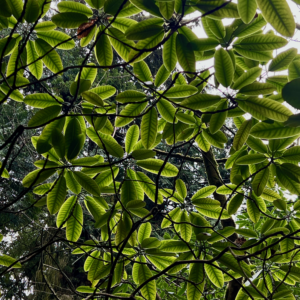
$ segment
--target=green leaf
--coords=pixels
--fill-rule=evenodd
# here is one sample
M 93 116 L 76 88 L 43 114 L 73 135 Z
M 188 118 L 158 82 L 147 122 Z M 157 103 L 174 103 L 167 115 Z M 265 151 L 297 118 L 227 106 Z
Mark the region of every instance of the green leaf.
M 7 0 L 2 0 L 1 3 L 1 9 L 0 16 L 7 18 L 11 16 L 12 14 L 12 9 L 10 7 L 9 2 L 8 4 Z
M 218 259 L 219 262 L 230 269 L 231 270 L 243 276 L 246 274 L 247 277 L 251 277 L 251 271 L 250 267 L 246 263 L 242 261 L 239 264 L 237 260 L 232 254 L 226 253 L 219 258 Z M 220 253 L 218 251 L 214 251 L 218 254 Z
M 283 187 L 287 189 L 292 193 L 296 195 L 300 195 L 300 184 L 284 174 L 282 171 L 282 169 L 276 168 L 276 171 L 277 179 Z
M 239 0 L 237 6 L 239 14 L 242 20 L 245 24 L 249 24 L 253 19 L 256 13 L 257 5 L 256 1 L 250 0 Z
M 264 83 L 256 82 L 256 81 L 242 88 L 241 88 L 239 92 L 245 95 L 254 96 L 263 95 L 265 95 L 274 94 L 272 93 L 276 91 L 276 89 L 273 84 L 268 83 Z
M 128 130 L 126 134 L 125 145 L 125 150 L 127 153 L 131 153 L 133 150 L 133 149 L 139 138 L 139 129 L 138 125 L 132 125 Z
M 20 262 L 16 262 L 16 259 L 13 258 L 7 255 L 0 255 L 0 265 L 7 267 L 9 267 L 13 264 L 14 265 L 10 268 L 21 268 L 22 266 Z
M 283 158 L 289 161 L 296 161 L 296 162 L 300 161 L 300 146 L 294 146 L 288 149 L 282 154 L 282 158 Z
M 221 99 L 221 97 L 217 95 L 203 94 L 198 94 L 183 100 L 180 104 L 181 106 L 197 110 L 200 109 L 204 108 L 209 107 L 218 103 Z
M 125 31 L 125 35 L 127 39 L 132 40 L 142 40 L 147 38 L 158 34 L 162 32 L 163 30 L 162 23 L 163 25 L 163 20 L 158 18 L 152 18 L 145 20 L 132 25 Z
M 236 194 L 229 202 L 227 208 L 227 210 L 230 216 L 231 215 L 236 214 L 236 213 L 240 207 L 243 201 L 244 197 L 244 195 L 242 194 Z
M 189 46 L 195 51 L 206 51 L 215 49 L 219 44 L 219 42 L 217 39 L 213 38 L 198 38 L 200 39 L 196 39 L 189 42 Z
M 224 277 L 222 271 L 214 266 L 220 267 L 219 266 L 217 262 L 213 262 L 212 265 L 208 264 L 204 264 L 204 266 L 205 272 L 210 280 L 215 286 L 219 288 L 223 288 L 224 284 Z M 207 254 L 206 259 L 210 260 L 212 257 L 208 255 Z
M 156 298 L 156 284 L 155 280 L 151 280 L 141 288 L 141 292 L 143 297 L 149 300 L 155 300 Z M 152 277 L 152 274 L 150 270 L 147 265 L 141 263 L 138 270 L 139 284 L 142 284 L 150 278 Z
M 37 0 L 39 1 L 40 9 L 40 13 L 42 18 L 44 17 L 49 10 L 51 5 L 51 1 L 45 0 Z
M 255 203 L 253 200 L 247 199 L 247 211 L 251 220 L 253 223 L 257 223 L 259 221 L 260 217 L 260 212 Z
M 55 106 L 50 106 L 43 109 L 39 111 L 29 120 L 28 125 L 28 126 L 32 127 L 36 127 L 46 123 L 53 119 L 57 117 L 61 111 L 61 107 L 57 105 L 53 105 Z
M 196 138 L 195 140 L 198 146 L 202 151 L 207 152 L 210 150 L 210 146 L 211 146 L 209 142 L 204 138 L 203 133 L 200 133 Z
M 157 112 L 155 108 L 153 107 L 143 116 L 141 126 L 141 138 L 143 145 L 146 149 L 151 149 L 156 139 L 157 133 Z
M 37 53 L 39 57 L 43 57 L 42 60 L 45 65 L 48 69 L 54 73 L 57 73 L 63 69 L 63 65 L 60 57 L 56 51 L 52 49 L 52 48 L 48 43 L 41 39 L 37 39 L 35 42 L 35 48 Z
M 55 127 L 56 128 L 62 131 L 65 122 L 64 118 L 51 122 L 50 124 L 46 125 L 42 132 L 42 133 L 35 142 L 33 140 L 32 142 L 33 144 L 36 148 L 38 153 L 42 154 L 46 157 L 49 155 L 49 159 L 55 161 L 55 162 L 59 160 L 59 158 L 56 154 L 54 150 L 50 150 L 52 148 L 51 145 L 52 133 Z M 43 153 L 48 152 L 47 154 L 43 154 Z M 49 152 L 48 153 L 49 149 L 52 153 Z
M 189 278 L 189 282 L 187 284 L 187 299 L 190 300 L 200 300 L 201 297 L 204 289 L 205 281 L 205 276 L 203 264 L 197 263 L 195 263 L 190 265 L 190 270 L 188 280 Z M 190 283 L 193 282 L 194 284 Z
M 50 214 L 54 214 L 58 212 L 65 200 L 66 194 L 66 181 L 64 177 L 60 177 L 55 183 L 53 189 L 48 193 L 47 200 L 47 206 L 50 213 Z
M 237 40 L 234 45 L 247 50 L 250 51 L 266 51 L 275 50 L 283 47 L 287 45 L 288 41 L 284 38 L 279 36 L 267 34 L 257 34 L 252 36 L 243 38 L 242 40 Z M 272 0 L 266 0 L 269 1 L 274 1 Z
M 252 186 L 253 190 L 257 196 L 259 196 L 263 193 L 264 189 L 265 188 L 269 178 L 269 168 L 266 168 L 262 170 L 257 174 L 256 174 L 252 182 Z
M 40 185 L 35 188 L 34 188 L 33 192 L 38 195 L 43 195 L 50 191 L 51 187 L 52 187 L 52 183 L 48 183 Z M 46 202 L 45 203 L 46 205 Z
M 248 24 L 241 24 L 237 27 L 233 33 L 234 36 L 239 37 L 243 37 L 251 35 L 261 30 L 261 28 L 265 26 L 267 23 L 263 17 L 262 14 L 258 14 L 257 18 L 255 18 Z
M 275 75 L 277 76 L 268 77 L 266 81 L 267 83 L 271 83 L 272 84 L 276 87 L 278 92 L 281 93 L 282 91 L 282 90 L 288 81 L 288 77 L 285 75 Z
M 186 243 L 182 241 L 172 240 L 168 239 L 170 240 L 164 240 L 162 241 L 160 246 L 159 249 L 160 250 L 164 252 L 179 253 L 185 252 L 189 252 L 190 250 Z
M 35 31 L 39 32 L 50 31 L 56 29 L 56 25 L 51 21 L 44 21 L 39 23 L 34 27 Z
M 175 67 L 177 62 L 176 45 L 176 33 L 173 33 L 165 43 L 164 42 L 163 49 L 163 62 L 166 68 L 169 72 L 172 72 L 173 71 Z
M 169 77 L 170 76 L 170 72 L 166 69 L 165 65 L 162 65 L 159 69 L 156 75 L 155 79 L 155 83 L 154 83 L 156 87 L 160 87 Z
M 26 66 L 27 58 L 27 52 L 25 48 L 22 52 L 21 54 L 19 48 L 20 47 L 15 47 L 11 55 L 7 65 L 6 75 L 8 76 L 14 74 L 15 72 L 15 68 L 22 68 L 23 66 L 23 70 L 20 70 L 18 73 L 17 78 L 20 77 L 22 77 L 24 72 L 24 67 Z M 17 64 L 17 60 L 18 58 L 18 62 Z
M 143 49 L 150 49 L 156 47 L 162 40 L 164 36 L 164 32 L 161 32 L 156 35 L 150 37 L 143 40 L 141 40 L 136 44 L 135 48 L 137 49 L 141 49 L 140 51 L 132 49 L 129 54 L 128 56 L 128 60 L 131 62 L 137 62 L 141 61 L 151 54 L 151 51 L 146 51 Z
M 261 75 L 262 69 L 259 67 L 254 67 L 256 68 L 252 68 L 237 79 L 234 83 L 232 87 L 232 89 L 239 90 L 248 85 L 252 83 Z
M 121 116 L 125 116 L 123 117 L 117 117 L 115 121 L 115 126 L 118 127 L 122 127 L 130 123 L 134 120 L 134 118 L 139 116 L 140 113 L 144 110 L 147 105 L 147 103 L 139 103 L 137 104 L 128 104 L 120 113 Z M 131 118 L 127 116 L 132 116 L 132 118 Z
M 82 92 L 81 94 L 83 98 L 83 99 L 92 104 L 99 107 L 103 107 L 104 106 L 104 102 L 103 101 L 97 94 L 90 91 L 84 91 L 86 92 Z
M 259 139 L 257 139 L 251 136 L 249 136 L 247 142 L 246 142 L 248 146 L 252 148 L 254 150 L 261 153 L 267 153 L 268 151 L 267 146 Z M 251 134 L 251 131 L 250 132 Z
M 105 29 L 102 25 L 100 28 L 99 26 L 99 32 L 97 36 L 96 37 L 97 43 L 96 41 L 95 51 L 95 55 L 98 62 L 100 66 L 109 66 L 112 64 L 113 60 L 113 51 L 108 36 L 101 31 Z
M 217 19 L 230 18 L 238 18 L 240 17 L 238 13 L 237 5 L 234 3 L 229 3 L 226 5 L 224 5 L 225 1 L 223 0 L 216 0 L 212 1 L 208 0 L 202 0 L 201 2 L 196 4 L 194 7 L 201 12 L 209 14 L 210 19 L 211 18 Z
M 235 161 L 235 164 L 239 165 L 243 165 L 256 164 L 266 161 L 267 157 L 263 154 L 248 154 L 245 156 L 243 156 L 239 158 Z
M 68 188 L 69 189 L 74 193 L 78 195 L 81 191 L 81 187 L 80 185 L 75 179 L 72 172 L 71 171 L 67 171 L 65 174 L 66 183 Z
M 159 247 L 161 243 L 157 238 L 153 237 L 149 237 L 144 239 L 143 240 L 141 244 L 141 247 L 144 248 L 150 249 L 151 248 L 157 248 Z
M 227 142 L 227 139 L 225 135 L 221 131 L 217 131 L 215 134 L 211 134 L 210 131 L 206 130 L 203 130 L 202 132 L 204 137 L 209 143 L 218 148 L 223 149 L 224 147 L 224 143 Z
M 157 104 L 157 108 L 162 117 L 168 122 L 171 123 L 177 123 L 176 120 L 175 116 L 176 110 L 172 104 L 168 101 L 164 99 L 160 99 L 160 100 Z
M 77 197 L 75 196 L 71 196 L 65 201 L 59 210 L 57 217 L 56 224 L 56 225 L 58 228 L 66 221 L 74 207 L 77 201 Z
M 121 11 L 124 6 L 125 8 L 125 2 L 121 0 L 106 0 L 104 3 L 104 9 L 105 13 L 112 15 L 115 15 L 119 12 L 117 11 Z
M 273 237 L 276 237 L 276 235 L 274 236 L 275 233 L 278 233 L 278 238 L 279 236 L 281 237 L 283 232 L 284 235 L 286 235 L 290 233 L 290 230 L 284 227 L 277 227 L 275 228 L 274 228 L 264 233 L 265 236 L 273 235 Z
M 85 5 L 77 2 L 69 1 L 64 1 L 59 3 L 58 3 L 57 7 L 59 11 L 59 12 L 63 13 L 67 12 L 71 12 L 83 14 L 87 16 L 88 17 L 92 17 L 93 15 L 93 13 L 91 9 L 90 9 Z
M 296 56 L 297 54 L 297 50 L 296 48 L 292 48 L 282 52 L 274 58 L 269 66 L 269 68 L 268 70 L 272 72 L 279 71 L 287 69 L 290 64 Z
M 195 87 L 190 85 L 184 84 L 185 85 L 180 85 L 172 87 L 165 92 L 164 95 L 165 97 L 170 98 L 179 98 L 192 96 L 198 92 L 198 89 Z
M 146 62 L 142 61 L 138 62 L 133 64 L 133 70 L 135 74 L 138 78 L 140 80 L 143 82 L 151 82 L 153 81 L 151 72 L 149 67 Z
M 195 125 L 196 121 L 195 117 L 186 113 L 178 112 L 177 111 L 176 116 L 182 123 L 183 123 L 191 125 Z M 192 129 L 194 128 L 189 128 L 186 130 Z M 190 132 L 193 133 L 193 131 Z
M 282 96 L 285 101 L 295 108 L 299 109 L 300 107 L 300 106 L 297 95 L 298 95 L 300 88 L 299 84 L 300 82 L 300 78 L 296 78 L 298 79 L 295 79 L 285 85 L 282 91 Z
M 65 155 L 65 140 L 64 136 L 59 129 L 55 128 L 52 133 L 52 145 L 56 153 L 59 157 L 61 159 L 63 159 Z
M 168 199 L 169 199 L 174 202 L 179 203 L 183 203 L 183 201 L 184 199 L 180 196 L 178 192 L 177 192 L 172 189 L 161 189 L 160 191 L 163 196 Z
M 180 223 L 181 221 L 180 228 L 180 233 L 181 237 L 184 241 L 188 242 L 191 240 L 192 234 L 192 226 L 189 224 L 186 223 L 190 223 L 190 219 L 186 211 L 183 211 L 181 215 Z
M 221 111 L 221 112 L 213 114 L 211 118 L 210 119 L 210 125 L 209 127 L 211 134 L 214 134 L 219 131 L 225 122 L 225 121 L 227 117 L 227 113 L 228 113 L 226 109 L 228 108 L 228 103 L 227 101 L 223 101 L 217 108 L 216 111 Z
M 89 22 L 88 21 L 88 19 L 86 15 L 81 13 L 69 12 L 63 12 L 65 13 L 60 13 L 53 16 L 51 20 L 55 24 L 59 27 L 72 29 L 73 28 L 78 28 L 81 24 Z
M 94 129 L 90 127 L 90 128 L 87 129 L 87 134 L 91 139 L 93 141 L 102 149 L 106 149 L 110 154 L 116 157 L 123 157 L 124 153 L 124 152 L 123 148 L 119 145 L 115 139 L 109 135 L 101 133 L 100 131 L 96 133 Z
M 141 149 L 137 150 L 134 150 L 132 153 L 133 158 L 137 160 L 142 160 L 154 157 L 156 154 L 156 152 L 151 150 Z
M 54 48 L 54 47 L 58 49 L 67 50 L 73 49 L 75 47 L 75 43 L 70 36 L 62 32 L 58 31 L 43 31 L 37 33 L 37 36 L 45 41 Z
M 208 26 L 209 26 L 210 31 L 214 34 L 216 38 L 221 39 L 223 39 L 226 35 L 226 31 L 224 26 L 221 20 L 216 20 L 209 18 L 206 19 L 207 25 Z M 208 50 L 210 50 L 209 48 Z
M 179 194 L 183 199 L 186 198 L 187 194 L 187 191 L 186 186 L 183 180 L 179 179 L 177 179 L 176 182 L 175 186 L 177 191 Z
M 176 221 L 175 222 L 179 220 L 181 216 L 181 211 L 180 207 L 178 207 L 172 210 L 172 211 L 168 213 L 168 218 L 170 219 L 165 218 L 163 220 L 161 224 L 161 228 L 163 228 L 163 229 L 168 227 L 171 226 L 172 223 L 171 222 L 169 219 L 174 220 L 172 221 Z
M 99 187 L 95 181 L 88 176 L 81 172 L 77 171 L 72 173 L 76 181 L 89 193 L 90 193 L 95 196 L 99 196 L 100 195 L 100 191 Z
M 194 52 L 189 46 L 189 42 L 185 35 L 181 34 L 178 34 L 176 38 L 176 52 L 178 61 L 180 65 L 187 74 L 187 76 L 192 77 L 193 77 L 195 72 L 196 72 L 196 61 Z
M 140 9 L 145 11 L 155 16 L 162 17 L 160 12 L 158 6 L 156 5 L 154 0 L 131 0 L 130 2 Z
M 262 198 L 267 201 L 272 202 L 277 199 L 281 199 L 281 196 L 279 194 L 272 190 L 265 188 L 261 196 L 261 198 Z
M 138 240 L 140 244 L 142 243 L 144 239 L 149 238 L 151 234 L 152 228 L 150 223 L 142 223 L 140 227 L 138 233 Z
M 87 258 L 85 261 L 84 266 L 84 271 L 86 272 L 90 270 L 93 263 L 95 259 L 99 258 L 101 253 L 101 252 L 97 250 L 98 251 L 93 251 Z M 82 248 L 84 247 L 86 246 L 82 246 Z
M 15 18 L 19 21 L 22 21 L 20 20 L 19 20 L 22 14 L 23 8 L 23 1 L 21 0 L 10 0 L 6 2 L 9 4 L 12 13 Z
M 119 172 L 119 168 L 115 167 L 112 167 L 112 172 L 110 169 L 106 171 L 105 171 L 100 174 L 95 178 L 95 182 L 99 185 L 100 189 L 102 187 L 108 186 L 112 184 L 114 179 L 115 179 Z
M 32 41 L 28 41 L 26 46 L 27 54 L 27 62 L 29 66 L 29 71 L 38 79 L 40 79 L 43 73 L 43 64 L 42 60 L 38 60 L 39 58 L 39 56 L 36 51 L 35 47 L 35 43 Z
M 111 97 L 112 96 L 116 93 L 116 88 L 112 86 L 108 85 L 103 85 L 105 86 L 99 86 L 90 90 L 90 91 L 95 93 L 99 96 L 104 100 Z
M 223 209 L 221 207 L 211 206 L 212 205 L 208 205 L 204 208 L 200 207 L 197 206 L 196 209 L 203 215 L 210 218 L 215 219 L 221 219 L 221 220 L 225 219 L 229 219 L 230 217 L 226 209 L 221 210 Z
M 123 184 L 122 186 L 121 195 L 121 200 L 125 207 L 126 206 L 127 208 L 127 204 L 131 201 L 136 201 L 137 199 L 137 195 L 134 182 L 130 180 L 126 180 Z
M 128 57 L 130 52 L 132 49 L 132 47 L 135 47 L 135 43 L 134 42 L 127 39 L 126 38 L 123 32 L 115 28 L 109 28 L 108 30 L 110 37 L 109 35 L 109 39 L 112 45 L 116 51 L 120 56 L 123 60 L 128 61 Z
M 287 207 L 287 205 L 285 201 L 281 199 L 278 199 L 273 201 L 274 206 L 278 208 L 279 210 L 286 211 Z
M 147 97 L 147 95 L 141 92 L 133 90 L 128 90 L 126 91 L 121 93 L 116 96 L 116 100 L 121 103 L 136 102 L 140 102 L 146 99 Z
M 215 71 L 215 75 L 219 83 L 220 82 L 224 87 L 228 87 L 231 85 L 233 78 L 234 74 L 234 70 L 232 60 L 230 56 L 227 51 L 222 48 L 221 48 L 216 51 L 215 56 L 215 65 L 214 63 Z
M 67 125 L 65 135 L 65 141 L 66 157 L 69 161 L 77 157 L 82 148 L 84 144 L 85 138 L 85 134 L 82 134 L 82 133 L 79 121 L 75 118 L 72 118 Z
M 258 138 L 273 139 L 277 139 L 290 137 L 295 136 L 300 134 L 300 128 L 296 128 L 286 127 L 279 123 L 270 124 L 262 122 L 260 122 L 252 127 L 250 134 Z
M 62 103 L 63 101 L 64 100 L 59 97 L 56 97 L 56 98 L 59 102 L 56 101 L 51 95 L 47 94 L 39 93 L 34 93 L 36 94 L 27 95 L 24 100 L 24 103 L 33 107 L 38 108 L 45 108 L 51 106 L 58 105 L 59 107 L 61 101 Z
M 136 179 L 137 179 L 139 184 L 142 188 L 148 197 L 154 202 L 155 200 L 156 191 L 156 187 L 154 183 L 148 176 L 141 172 L 136 172 Z M 158 197 L 157 202 L 158 204 L 162 204 L 163 202 L 163 198 L 159 191 L 158 193 Z
M 160 12 L 164 18 L 168 20 L 171 19 L 174 12 L 175 5 L 175 1 L 158 1 L 158 4 Z
M 82 231 L 83 225 L 83 212 L 81 207 L 79 203 L 75 204 L 75 207 L 70 218 L 67 221 L 66 236 L 68 240 L 72 242 L 76 242 L 80 237 Z
M 91 84 L 93 83 L 96 78 L 97 74 L 97 70 L 96 68 L 92 68 L 96 66 L 94 63 L 88 63 L 86 67 L 83 68 L 81 74 L 80 78 L 81 80 L 83 79 L 91 82 Z M 74 81 L 78 81 L 79 75 L 78 73 Z M 96 88 L 92 90 L 97 90 L 97 88 Z M 102 86 L 103 88 L 106 86 Z M 96 93 L 95 91 L 92 92 Z
M 99 9 L 102 7 L 103 7 L 105 0 L 85 0 L 92 8 Z
M 300 61 L 298 60 L 293 60 L 295 61 L 291 62 L 288 68 L 288 79 L 289 81 L 293 81 L 295 79 L 300 77 Z
M 251 60 L 263 62 L 267 62 L 273 58 L 272 52 L 270 51 L 256 51 L 250 50 L 243 48 L 239 47 L 236 45 L 234 45 L 234 50 L 239 54 L 242 56 Z
M 237 100 L 240 108 L 246 112 L 250 113 L 255 117 L 263 120 L 266 118 L 280 122 L 284 122 L 288 120 L 293 114 L 287 107 L 275 101 L 267 98 L 249 97 L 245 100 Z
M 243 146 L 247 140 L 249 136 L 251 128 L 252 128 L 252 119 L 251 119 L 243 122 L 242 124 L 235 135 L 233 142 L 233 148 L 236 150 L 240 150 Z
M 114 22 L 112 24 L 113 27 L 117 29 L 123 33 L 131 26 L 138 23 L 138 22 L 132 19 L 126 18 L 122 18 L 118 17 L 114 19 L 114 18 L 111 17 L 110 20 L 114 20 Z
M 142 168 L 152 173 L 157 174 L 158 174 L 162 167 L 164 163 L 164 161 L 159 159 L 146 159 L 148 160 L 137 161 L 137 163 L 136 164 Z M 164 166 L 161 172 L 160 171 L 161 176 L 169 177 L 173 177 L 177 176 L 178 172 L 178 168 L 173 165 L 167 162 Z
M 296 27 L 293 15 L 288 4 L 285 0 L 280 1 L 274 0 L 256 0 L 257 4 L 267 22 L 269 22 L 274 28 L 277 31 L 284 36 L 291 37 L 294 35 L 295 27 Z
M 91 25 L 92 26 L 88 28 L 90 29 L 85 29 L 86 31 L 79 32 L 78 38 L 85 34 L 82 34 L 85 32 L 87 35 L 81 38 L 80 42 L 80 46 L 82 47 L 86 47 L 92 40 L 94 37 L 98 27 Z M 91 24 L 89 23 L 84 23 L 78 28 L 82 28 L 84 31 L 84 29 L 87 25 L 85 24 Z

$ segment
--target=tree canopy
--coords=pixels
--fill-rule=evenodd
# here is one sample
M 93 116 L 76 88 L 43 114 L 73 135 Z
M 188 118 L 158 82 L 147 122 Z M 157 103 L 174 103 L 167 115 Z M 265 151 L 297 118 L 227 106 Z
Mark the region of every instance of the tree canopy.
M 290 44 L 299 25 L 295 21 L 293 9 L 300 0 L 80 0 L 76 1 L 44 0 L 0 0 L 0 192 L 0 296 L 4 299 L 130 299 L 143 300 L 179 299 L 196 300 L 297 299 L 300 294 L 300 148 L 299 144 L 300 132 L 300 54 Z

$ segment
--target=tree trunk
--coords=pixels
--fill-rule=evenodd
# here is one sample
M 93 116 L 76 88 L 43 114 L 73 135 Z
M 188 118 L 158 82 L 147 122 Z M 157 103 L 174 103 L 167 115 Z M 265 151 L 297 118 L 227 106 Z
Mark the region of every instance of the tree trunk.
M 202 152 L 204 163 L 209 184 L 219 187 L 223 185 L 216 160 L 211 148 L 208 152 Z M 234 300 L 240 288 L 240 284 L 235 280 L 233 280 L 228 283 L 226 294 L 224 300 Z M 214 195 L 215 200 L 218 200 L 221 204 L 221 206 L 226 208 L 226 196 L 220 195 L 215 192 Z M 234 220 L 231 218 L 221 221 L 223 228 L 230 226 L 236 227 Z M 236 233 L 229 237 L 230 240 L 234 242 L 238 237 Z M 238 280 L 242 283 L 242 278 Z

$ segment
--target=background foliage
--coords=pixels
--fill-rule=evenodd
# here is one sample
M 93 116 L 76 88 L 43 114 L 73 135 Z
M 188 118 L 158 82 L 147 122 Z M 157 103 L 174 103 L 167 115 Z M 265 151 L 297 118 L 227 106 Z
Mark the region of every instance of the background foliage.
M 189 299 L 295 299 L 299 297 L 300 179 L 299 115 L 300 61 L 297 49 L 290 46 L 297 27 L 291 7 L 300 1 L 272 0 L 90 0 L 82 1 L 26 0 L 0 0 L 0 58 L 1 62 L 0 81 L 0 183 L 1 191 L 0 214 L 0 299 Z M 203 28 L 205 35 L 197 36 L 198 28 Z

